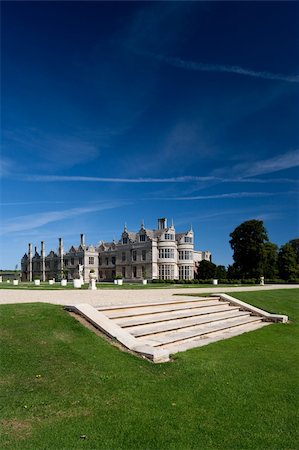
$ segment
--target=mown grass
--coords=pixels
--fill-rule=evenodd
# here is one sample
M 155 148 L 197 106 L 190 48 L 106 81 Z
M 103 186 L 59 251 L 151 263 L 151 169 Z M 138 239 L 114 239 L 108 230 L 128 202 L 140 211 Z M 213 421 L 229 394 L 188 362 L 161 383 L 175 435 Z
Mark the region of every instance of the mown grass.
M 108 283 L 105 282 L 101 283 L 97 283 L 96 285 L 98 289 L 116 289 L 120 290 L 135 289 L 162 289 L 196 288 L 205 288 L 214 286 L 210 283 L 204 284 L 181 284 L 159 283 L 150 283 L 146 285 L 141 284 L 137 283 L 125 283 L 122 285 L 114 285 L 114 283 Z M 62 287 L 59 282 L 55 283 L 54 285 L 50 285 L 46 282 L 41 282 L 40 286 L 35 286 L 34 282 L 22 282 L 15 286 L 11 283 L 0 283 L 0 289 L 32 290 L 54 290 L 77 289 L 73 287 L 73 283 L 69 282 L 66 287 Z M 241 285 L 229 284 L 220 284 L 216 287 L 242 286 Z M 84 290 L 88 289 L 88 282 L 80 288 Z
M 60 306 L 37 304 L 4 305 L 0 307 L 1 323 L 1 418 L 2 438 L 0 448 L 15 450 L 56 449 L 240 449 L 298 449 L 296 437 L 298 380 L 298 289 L 289 291 L 245 292 L 235 294 L 241 299 L 268 310 L 289 315 L 291 323 L 273 325 L 224 341 L 176 355 L 173 362 L 156 365 L 121 351 L 68 315 Z

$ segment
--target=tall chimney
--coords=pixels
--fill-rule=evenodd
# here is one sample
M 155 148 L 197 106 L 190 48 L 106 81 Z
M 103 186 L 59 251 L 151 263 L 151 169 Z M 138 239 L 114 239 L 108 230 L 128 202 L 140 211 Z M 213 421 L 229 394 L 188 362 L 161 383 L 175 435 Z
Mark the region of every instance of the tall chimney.
M 42 277 L 42 281 L 46 281 L 45 268 L 45 248 L 44 241 L 41 241 L 41 265 Z
M 167 219 L 165 218 L 159 218 L 158 221 L 158 230 L 162 230 L 166 228 L 167 228 Z
M 28 248 L 29 265 L 29 266 L 28 270 L 29 268 L 28 281 L 30 281 L 31 283 L 32 279 L 32 245 L 33 244 L 29 243 Z
M 58 250 L 60 256 L 62 252 L 63 254 L 63 239 L 61 238 L 59 238 L 59 248 Z
M 59 263 L 60 268 L 60 272 L 61 280 L 63 277 L 63 272 L 64 268 L 63 259 L 64 252 L 63 243 L 63 239 L 61 238 L 59 238 L 59 249 L 58 251 L 60 259 L 60 265 Z
M 80 244 L 83 248 L 85 245 L 85 238 L 84 234 L 80 234 Z

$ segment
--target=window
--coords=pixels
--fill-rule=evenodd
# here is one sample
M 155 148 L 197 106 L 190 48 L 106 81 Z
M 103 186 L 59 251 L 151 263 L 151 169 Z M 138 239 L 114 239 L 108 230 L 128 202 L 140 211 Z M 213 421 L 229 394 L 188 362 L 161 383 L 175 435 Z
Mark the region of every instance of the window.
M 67 259 L 64 261 L 64 265 L 67 266 L 69 261 Z M 47 263 L 49 268 L 50 265 L 49 262 Z
M 161 248 L 163 249 L 159 249 L 159 258 L 163 259 L 174 258 L 174 249 L 170 248 Z
M 122 243 L 125 244 L 129 243 L 128 242 L 128 238 L 126 237 L 125 237 L 122 239 Z
M 99 271 L 99 278 L 103 278 L 103 272 L 101 271 Z
M 179 278 L 181 279 L 185 279 L 189 280 L 193 278 L 193 267 L 191 266 L 186 266 L 188 265 L 179 267 Z
M 122 261 L 126 261 L 126 255 L 124 251 L 122 254 Z
M 165 240 L 174 240 L 174 235 L 169 233 L 165 233 Z
M 193 253 L 192 251 L 188 251 L 187 249 L 187 251 L 183 250 L 184 251 L 179 251 L 179 259 L 182 260 L 192 260 L 193 258 Z
M 143 234 L 141 235 L 140 236 L 140 242 L 145 242 L 146 240 L 146 236 L 147 235 Z
M 114 255 L 112 258 L 112 263 L 114 266 L 116 262 L 116 258 Z
M 99 257 L 99 265 L 102 265 L 102 259 L 103 258 Z
M 137 267 L 135 266 L 133 266 L 133 278 L 136 278 L 137 276 Z
M 163 264 L 159 266 L 159 278 L 164 280 L 173 279 L 174 279 L 174 266 L 169 264 Z
M 89 264 L 92 265 L 94 264 L 94 257 L 89 257 Z
M 189 237 L 185 236 L 184 241 L 186 243 L 192 243 L 192 237 Z
M 83 259 L 81 256 L 79 259 L 79 264 L 82 265 L 83 263 Z
M 132 252 L 132 260 L 135 261 L 137 260 L 137 251 L 135 250 L 133 251 Z
M 125 278 L 126 276 L 126 268 L 124 267 L 122 267 L 122 277 Z
M 105 261 L 106 265 L 109 265 L 109 260 L 106 256 Z
M 146 251 L 144 250 L 142 250 L 142 261 L 145 261 L 146 259 Z
M 71 258 L 71 265 L 74 265 L 74 258 Z

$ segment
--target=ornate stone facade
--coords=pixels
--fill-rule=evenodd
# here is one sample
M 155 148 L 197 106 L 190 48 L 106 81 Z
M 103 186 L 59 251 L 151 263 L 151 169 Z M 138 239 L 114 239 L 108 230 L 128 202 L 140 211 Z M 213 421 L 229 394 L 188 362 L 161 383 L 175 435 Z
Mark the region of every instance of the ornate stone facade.
M 66 277 L 70 280 L 79 276 L 79 266 L 83 266 L 83 280 L 88 283 L 90 270 L 94 270 L 99 281 L 112 281 L 115 277 L 127 280 L 156 279 L 193 279 L 198 264 L 202 259 L 211 260 L 211 253 L 207 251 L 194 251 L 194 233 L 192 229 L 182 233 L 176 233 L 173 222 L 167 227 L 167 218 L 158 219 L 158 226 L 156 230 L 148 229 L 142 224 L 138 232 L 130 232 L 125 226 L 119 241 L 113 241 L 109 243 L 102 241 L 96 246 L 86 246 L 83 233 L 78 247 L 72 246 L 68 252 L 64 252 L 63 241 L 59 238 L 58 252 L 51 251 L 46 257 L 44 242 L 41 242 L 41 253 L 39 254 L 36 247 L 33 256 L 31 243 L 29 246 L 28 253 L 23 256 L 21 263 L 23 280 L 31 281 L 34 277 L 39 277 L 42 281 L 54 278 L 59 279 Z

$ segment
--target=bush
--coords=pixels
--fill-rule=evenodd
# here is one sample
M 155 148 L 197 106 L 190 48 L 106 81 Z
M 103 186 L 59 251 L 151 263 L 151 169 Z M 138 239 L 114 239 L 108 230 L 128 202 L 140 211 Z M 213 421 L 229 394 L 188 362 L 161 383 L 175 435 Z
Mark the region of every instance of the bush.
M 254 278 L 250 278 L 252 279 L 242 279 L 241 282 L 243 284 L 258 284 L 259 282 L 260 281 Z
M 226 281 L 230 284 L 241 284 L 241 280 L 239 279 L 229 279 Z

